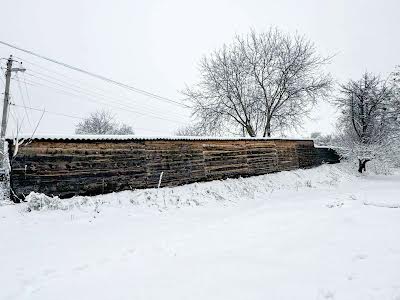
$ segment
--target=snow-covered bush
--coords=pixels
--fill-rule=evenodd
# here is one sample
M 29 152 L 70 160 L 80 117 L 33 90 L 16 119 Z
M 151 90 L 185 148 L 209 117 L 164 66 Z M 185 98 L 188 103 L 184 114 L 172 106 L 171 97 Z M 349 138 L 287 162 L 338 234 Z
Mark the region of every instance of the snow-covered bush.
M 357 81 L 350 80 L 347 84 L 341 85 L 340 96 L 335 99 L 334 104 L 341 110 L 341 116 L 338 124 L 339 134 L 337 140 L 337 149 L 334 149 L 343 157 L 350 161 L 354 160 L 358 162 L 358 172 L 366 171 L 366 164 L 371 161 L 375 161 L 375 166 L 381 166 L 376 170 L 383 170 L 383 173 L 387 172 L 389 168 L 397 164 L 398 156 L 398 150 L 397 146 L 399 141 L 400 123 L 400 108 L 398 96 L 395 92 L 395 87 L 373 74 L 365 73 L 361 79 Z
M 32 192 L 25 198 L 27 205 L 27 211 L 52 210 L 69 210 L 75 208 L 82 210 L 89 208 L 89 211 L 100 213 L 99 207 L 104 203 L 104 199 L 101 197 L 90 197 L 84 196 L 74 197 L 70 199 L 61 199 L 56 196 L 48 196 L 40 193 Z
M 43 194 L 34 192 L 31 192 L 25 199 L 27 203 L 27 209 L 28 211 L 37 210 L 67 210 L 68 208 L 68 204 L 67 206 L 65 201 L 64 203 L 59 197 L 53 197 L 47 196 Z

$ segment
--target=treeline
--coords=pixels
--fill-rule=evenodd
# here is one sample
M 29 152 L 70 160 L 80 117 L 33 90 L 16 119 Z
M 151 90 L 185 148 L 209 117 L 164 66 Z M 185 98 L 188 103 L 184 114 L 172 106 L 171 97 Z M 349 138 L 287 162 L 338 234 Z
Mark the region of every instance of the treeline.
M 400 81 L 399 70 L 394 70 L 387 79 L 365 71 L 361 78 L 342 83 L 335 82 L 330 74 L 323 69 L 325 65 L 332 62 L 332 58 L 319 55 L 313 43 L 305 37 L 298 34 L 288 34 L 274 28 L 266 32 L 259 33 L 255 31 L 243 36 L 236 36 L 230 44 L 224 45 L 202 59 L 199 66 L 199 81 L 195 84 L 187 87 L 183 92 L 192 108 L 194 123 L 178 130 L 177 135 L 205 135 L 209 136 L 228 135 L 269 137 L 283 134 L 289 130 L 298 129 L 318 101 L 326 101 L 335 106 L 341 112 L 337 122 L 337 130 L 330 137 L 315 133 L 313 137 L 319 143 L 334 147 L 346 159 L 358 161 L 358 171 L 363 172 L 366 168 L 366 162 L 373 160 L 380 160 L 390 164 L 398 162 L 400 122 Z

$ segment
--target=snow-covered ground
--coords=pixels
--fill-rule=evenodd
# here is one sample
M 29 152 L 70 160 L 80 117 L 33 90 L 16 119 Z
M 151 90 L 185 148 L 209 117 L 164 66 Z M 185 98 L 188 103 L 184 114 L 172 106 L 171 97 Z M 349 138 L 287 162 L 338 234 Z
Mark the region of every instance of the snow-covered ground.
M 340 164 L 242 179 L 236 179 L 154 190 L 126 192 L 95 197 L 80 197 L 61 201 L 34 194 L 30 195 L 30 203 L 0 206 L 0 299 L 175 299 L 358 299 L 400 299 L 400 175 L 378 176 L 356 176 L 344 170 L 344 166 Z

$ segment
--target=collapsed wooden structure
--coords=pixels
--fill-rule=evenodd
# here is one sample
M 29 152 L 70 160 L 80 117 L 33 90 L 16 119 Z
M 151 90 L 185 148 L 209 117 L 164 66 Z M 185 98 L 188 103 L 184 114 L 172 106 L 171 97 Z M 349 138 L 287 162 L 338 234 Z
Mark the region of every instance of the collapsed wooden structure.
M 13 142 L 9 140 L 9 147 L 11 171 L 10 175 L 11 187 L 15 196 L 21 199 L 32 191 L 63 197 L 70 197 L 76 195 L 93 195 L 132 189 L 157 187 L 162 173 L 161 186 L 176 186 L 189 183 L 243 176 L 249 176 L 316 166 L 324 162 L 335 163 L 339 161 L 335 152 L 327 148 L 315 148 L 312 140 L 239 138 L 226 139 L 177 137 L 173 138 L 144 138 L 132 136 L 78 136 L 64 137 L 44 136 L 35 138 L 20 146 L 15 157 L 11 157 L 14 152 Z

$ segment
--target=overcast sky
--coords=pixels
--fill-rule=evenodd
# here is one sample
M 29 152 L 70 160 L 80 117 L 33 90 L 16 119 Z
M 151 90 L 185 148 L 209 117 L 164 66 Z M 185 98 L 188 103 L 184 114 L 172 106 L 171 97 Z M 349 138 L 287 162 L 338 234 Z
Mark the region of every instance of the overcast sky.
M 179 92 L 186 85 L 196 81 L 198 63 L 202 56 L 232 40 L 233 35 L 247 33 L 251 27 L 260 32 L 274 26 L 288 32 L 303 34 L 313 41 L 321 55 L 336 55 L 327 69 L 340 83 L 351 78 L 356 79 L 366 70 L 386 76 L 400 63 L 400 0 L 365 1 L 349 0 L 247 0 L 243 1 L 205 0 L 200 1 L 174 0 L 163 1 L 151 0 L 144 1 L 60 0 L 13 0 L 1 1 L 2 21 L 0 28 L 0 40 L 37 52 L 43 55 L 163 96 L 178 100 L 184 97 Z M 22 59 L 31 75 L 25 74 L 28 94 L 23 83 L 19 86 L 18 81 L 12 81 L 11 91 L 14 103 L 43 109 L 76 117 L 75 118 L 45 113 L 37 133 L 73 133 L 75 124 L 84 116 L 98 108 L 108 107 L 118 119 L 132 125 L 138 135 L 168 135 L 188 121 L 190 112 L 179 106 L 127 91 L 22 53 L 4 46 L 0 46 L 0 57 L 4 58 L 12 54 Z M 315 130 L 327 133 L 334 131 L 335 110 L 326 103 L 320 103 L 312 115 L 313 119 L 304 122 L 304 130 L 297 135 L 306 136 Z M 37 123 L 41 113 L 12 106 L 10 118 L 10 133 L 15 127 L 15 120 L 23 120 L 22 128 L 25 133 L 31 132 Z M 87 94 L 71 90 L 71 86 L 84 88 Z M 0 80 L 0 89 L 5 88 Z M 50 73 L 47 69 L 61 74 Z

